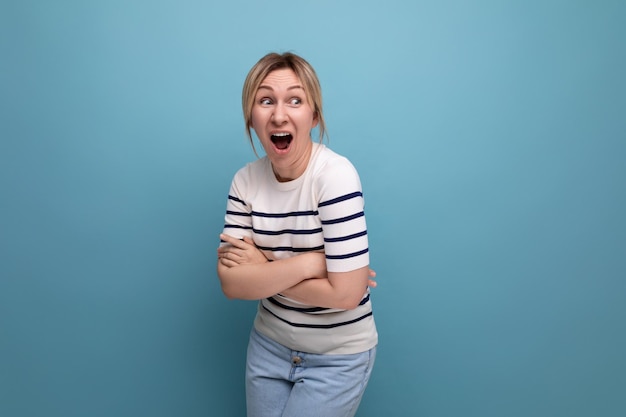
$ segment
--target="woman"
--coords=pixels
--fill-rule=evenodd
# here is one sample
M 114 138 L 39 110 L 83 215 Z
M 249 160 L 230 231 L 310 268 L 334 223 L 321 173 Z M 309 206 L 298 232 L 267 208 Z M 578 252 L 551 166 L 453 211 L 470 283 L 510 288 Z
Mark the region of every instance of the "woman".
M 254 149 L 251 128 L 255 131 L 267 155 L 247 165 L 236 173 L 229 192 L 224 230 L 218 252 L 218 273 L 224 294 L 229 298 L 261 300 L 248 345 L 246 376 L 246 392 L 248 416 L 306 416 L 341 417 L 355 415 L 374 363 L 377 340 L 368 287 L 376 285 L 370 278 L 368 243 L 361 185 L 358 174 L 350 162 L 320 143 L 325 133 L 320 85 L 316 73 L 307 61 L 292 53 L 279 54 L 271 53 L 262 58 L 250 71 L 244 83 L 242 101 L 247 134 Z M 311 140 L 311 129 L 319 127 L 319 144 Z

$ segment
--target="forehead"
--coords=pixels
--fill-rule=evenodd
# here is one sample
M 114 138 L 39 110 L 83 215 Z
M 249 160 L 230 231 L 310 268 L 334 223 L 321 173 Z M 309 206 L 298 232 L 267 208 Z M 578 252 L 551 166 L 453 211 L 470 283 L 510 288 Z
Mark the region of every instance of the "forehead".
M 296 75 L 294 71 L 289 68 L 283 68 L 274 70 L 267 75 L 259 85 L 259 89 L 264 88 L 269 88 L 274 90 L 287 89 L 291 89 L 295 87 L 303 88 L 302 83 Z

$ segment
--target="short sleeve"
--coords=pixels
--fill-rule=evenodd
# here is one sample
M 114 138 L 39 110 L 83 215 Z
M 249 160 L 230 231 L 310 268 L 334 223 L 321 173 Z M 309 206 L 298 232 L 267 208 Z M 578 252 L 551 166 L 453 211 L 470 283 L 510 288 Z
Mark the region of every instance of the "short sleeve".
M 316 187 L 318 191 L 318 210 L 322 226 L 324 238 L 324 248 L 326 257 L 328 272 L 348 272 L 369 265 L 369 252 L 367 230 L 364 209 L 364 201 L 360 179 L 358 173 L 352 164 L 345 157 L 337 156 L 330 159 L 322 166 L 316 179 Z
M 228 196 L 223 233 L 227 234 L 236 238 L 241 239 L 244 237 L 251 237 L 252 233 L 252 223 L 251 210 L 245 198 L 246 182 L 243 175 L 243 169 L 235 175 L 232 181 Z

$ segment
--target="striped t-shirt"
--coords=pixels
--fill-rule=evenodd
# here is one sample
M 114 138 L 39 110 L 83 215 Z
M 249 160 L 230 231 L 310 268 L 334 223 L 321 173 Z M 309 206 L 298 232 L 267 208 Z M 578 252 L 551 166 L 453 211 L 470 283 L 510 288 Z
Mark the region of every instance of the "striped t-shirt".
M 361 183 L 357 172 L 349 161 L 321 144 L 314 143 L 311 158 L 306 170 L 299 178 L 288 182 L 278 182 L 273 173 L 270 161 L 265 157 L 248 164 L 236 173 L 229 192 L 224 232 L 236 238 L 251 237 L 269 260 L 279 260 L 310 251 L 325 252 L 328 272 L 347 272 L 369 265 L 368 243 Z M 254 326 L 258 331 L 290 349 L 304 352 L 324 354 L 351 354 L 369 350 L 377 344 L 377 334 L 372 312 L 369 290 L 364 289 L 364 296 L 359 306 L 351 311 L 305 305 L 278 294 L 260 301 Z

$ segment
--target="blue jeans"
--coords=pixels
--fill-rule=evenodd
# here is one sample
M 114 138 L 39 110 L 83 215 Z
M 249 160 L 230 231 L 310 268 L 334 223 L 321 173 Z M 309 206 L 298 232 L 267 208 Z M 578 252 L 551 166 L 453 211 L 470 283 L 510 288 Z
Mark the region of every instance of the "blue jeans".
M 247 356 L 246 383 L 247 417 L 351 417 L 355 415 L 370 376 L 375 359 L 376 347 L 363 353 L 344 355 L 323 355 L 294 351 L 272 340 L 253 329 L 250 336 Z

